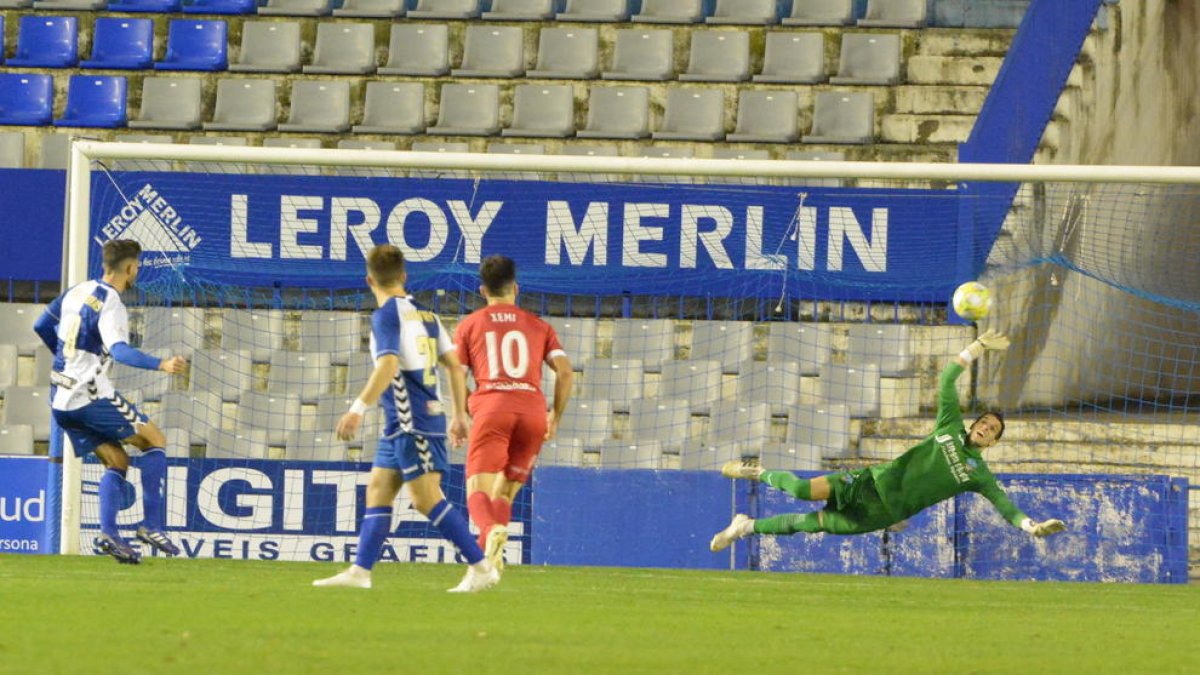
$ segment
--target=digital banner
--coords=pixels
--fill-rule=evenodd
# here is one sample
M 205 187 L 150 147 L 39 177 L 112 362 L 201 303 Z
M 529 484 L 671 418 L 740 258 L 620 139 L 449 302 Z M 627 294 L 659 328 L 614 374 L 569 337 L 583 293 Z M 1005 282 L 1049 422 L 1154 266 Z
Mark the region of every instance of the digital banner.
M 365 508 L 365 492 L 371 466 L 364 463 L 197 459 L 170 458 L 166 486 L 167 533 L 189 558 L 352 562 L 356 552 L 358 531 Z M 462 563 L 452 544 L 431 527 L 427 518 L 414 509 L 404 488 L 395 505 L 392 533 L 383 549 L 382 561 Z M 98 529 L 99 504 L 96 489 L 103 467 L 92 461 L 84 464 L 80 550 L 95 554 L 93 541 Z M 524 493 L 514 506 L 505 558 L 513 565 L 528 561 L 530 512 L 528 495 Z M 117 525 L 132 531 L 143 519 L 140 479 L 135 456 Z M 463 467 L 456 465 L 443 478 L 443 491 L 465 515 Z M 137 542 L 145 556 L 157 554 Z M 46 486 L 43 467 L 40 487 Z
M 46 516 L 47 461 L 45 457 L 0 456 L 0 553 L 42 553 L 47 551 L 46 534 Z
M 536 181 L 204 174 L 119 172 L 93 177 L 91 221 L 95 244 L 118 238 L 136 238 L 147 252 L 143 281 L 183 274 L 193 281 L 236 286 L 328 288 L 362 285 L 364 254 L 375 245 L 390 241 L 407 255 L 410 290 L 476 287 L 478 262 L 489 254 L 503 254 L 516 259 L 525 291 L 611 295 L 630 294 L 918 301 L 944 301 L 960 279 L 960 261 L 970 259 L 960 248 L 959 199 L 955 191 L 779 186 L 548 182 Z

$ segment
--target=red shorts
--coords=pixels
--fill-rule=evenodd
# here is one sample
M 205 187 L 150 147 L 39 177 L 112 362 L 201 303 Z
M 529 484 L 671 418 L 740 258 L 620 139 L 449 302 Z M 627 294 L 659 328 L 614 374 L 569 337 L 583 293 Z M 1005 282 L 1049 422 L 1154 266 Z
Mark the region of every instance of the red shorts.
M 530 476 L 537 457 L 540 452 L 546 430 L 546 413 L 489 412 L 477 417 L 473 421 L 468 441 L 466 472 L 467 478 L 480 473 L 503 473 L 509 481 L 525 483 Z

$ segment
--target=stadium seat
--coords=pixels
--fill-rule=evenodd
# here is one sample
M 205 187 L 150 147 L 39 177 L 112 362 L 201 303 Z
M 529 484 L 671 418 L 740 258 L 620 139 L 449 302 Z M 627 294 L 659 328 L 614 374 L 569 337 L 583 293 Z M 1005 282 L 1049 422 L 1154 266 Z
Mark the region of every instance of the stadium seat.
M 268 79 L 222 79 L 217 82 L 216 100 L 213 121 L 204 123 L 203 128 L 207 130 L 248 131 L 265 131 L 274 129 L 277 125 L 276 118 L 276 81 Z
M 50 75 L 32 74 L 0 73 L 0 124 L 6 125 L 29 126 L 47 125 L 51 122 L 54 94 L 53 80 Z
M 166 442 L 164 450 L 167 457 L 172 458 L 189 458 L 191 455 L 191 439 L 189 434 L 185 430 L 179 429 L 162 429 Z
M 712 153 L 712 159 L 751 160 L 768 160 L 772 159 L 771 154 L 768 150 L 760 149 L 718 148 L 713 148 Z M 719 177 L 709 177 L 705 180 L 709 182 L 722 182 Z M 738 179 L 733 178 L 727 180 L 732 183 Z
M 645 469 L 656 470 L 660 469 L 662 464 L 663 448 L 658 441 L 638 438 L 634 441 L 611 439 L 606 440 L 599 446 L 600 462 L 600 467 L 607 469 Z
M 247 172 L 247 168 L 244 164 L 232 162 L 228 163 L 220 162 L 186 162 L 184 170 L 203 173 L 217 173 L 238 174 Z M 192 136 L 188 142 L 195 145 L 208 145 L 242 147 L 249 145 L 247 137 L 223 136 Z
M 697 470 L 714 471 L 718 470 L 725 462 L 742 459 L 741 448 L 737 443 L 723 443 L 714 445 L 694 446 L 690 445 L 685 447 L 680 455 L 680 469 L 693 471 Z
M 114 363 L 110 372 L 110 377 L 116 390 L 132 400 L 130 392 L 140 392 L 142 400 L 158 401 L 172 388 L 173 375 L 160 371 L 135 368 L 118 363 Z M 168 356 L 168 353 L 151 351 L 152 356 L 163 357 Z
M 806 143 L 827 143 L 862 144 L 873 143 L 875 138 L 874 105 L 874 96 L 869 92 L 825 91 L 816 93 L 813 116 L 812 133 L 801 138 Z
M 310 176 L 321 175 L 320 167 L 311 164 L 299 165 L 276 164 L 274 165 L 265 165 L 257 168 L 257 173 L 265 175 L 305 175 Z M 289 138 L 277 137 L 263 139 L 262 147 L 302 148 L 307 149 L 321 148 L 322 144 L 319 138 Z
M 743 363 L 752 357 L 753 324 L 745 321 L 712 321 L 695 321 L 692 331 L 692 342 L 690 358 L 694 360 L 714 360 L 719 362 L 724 373 L 737 375 Z
M 250 389 L 252 382 L 252 363 L 249 351 L 235 351 L 227 350 L 198 350 L 193 353 L 190 369 L 190 384 L 192 392 L 212 392 L 218 395 L 224 400 L 237 400 L 243 391 Z
M 545 21 L 554 17 L 554 0 L 492 0 L 491 11 L 485 12 L 481 15 L 484 20 L 510 21 Z
M 555 18 L 559 21 L 574 22 L 619 23 L 627 21 L 629 17 L 628 0 L 566 0 L 566 4 L 563 12 L 557 14 Z
M 471 25 L 466 28 L 461 67 L 451 71 L 451 76 L 460 77 L 490 78 L 494 77 L 507 78 L 522 76 L 525 70 L 523 31 L 517 27 L 507 27 L 480 25 Z
M 768 331 L 768 360 L 773 363 L 793 362 L 798 364 L 802 375 L 817 375 L 822 365 L 828 362 L 832 353 L 832 332 L 828 325 L 794 322 L 771 322 Z
M 202 78 L 147 77 L 143 80 L 141 102 L 141 107 L 136 119 L 130 120 L 128 124 L 129 128 L 148 129 L 167 129 L 184 130 L 200 128 L 203 102 L 202 93 Z
M 665 452 L 680 453 L 689 440 L 690 404 L 687 400 L 657 398 L 659 399 L 634 399 L 629 406 L 629 432 L 627 437 L 642 441 L 658 441 Z
M 408 18 L 429 19 L 471 19 L 480 17 L 480 0 L 418 0 L 415 9 L 408 12 Z
M 767 403 L 771 405 L 773 414 L 782 415 L 800 400 L 801 373 L 799 363 L 792 361 L 778 361 L 772 360 L 765 362 L 747 361 L 743 365 L 737 381 L 737 400 L 754 403 Z
M 13 344 L 0 344 L 0 389 L 15 385 L 17 383 L 18 351 L 17 346 Z
M 590 28 L 545 28 L 540 31 L 536 68 L 526 73 L 526 77 L 548 79 L 595 79 L 599 73 L 599 63 L 598 30 Z
M 547 317 L 546 320 L 556 332 L 558 338 L 574 369 L 586 371 L 595 354 L 595 349 L 598 324 L 596 319 L 589 318 L 559 317 Z
M 34 429 L 31 424 L 10 424 L 0 425 L 0 455 L 34 455 Z
M 425 130 L 425 92 L 423 84 L 416 82 L 392 82 L 375 81 L 367 83 L 362 124 L 352 127 L 353 133 L 378 134 L 419 134 Z
M 710 24 L 731 24 L 764 25 L 776 23 L 777 17 L 776 4 L 775 0 L 717 0 L 713 15 L 707 18 L 706 22 Z
M 838 74 L 830 80 L 831 84 L 840 85 L 892 85 L 900 82 L 900 69 L 901 43 L 899 34 L 859 33 L 847 33 L 842 36 Z
M 795 444 L 786 442 L 769 442 L 764 446 L 760 456 L 762 466 L 775 470 L 798 471 L 822 471 L 822 454 L 820 448 L 802 443 Z
M 43 134 L 41 141 L 40 154 L 38 168 L 47 169 L 67 169 L 71 139 L 71 135 L 66 133 Z
M 831 26 L 848 25 L 854 22 L 854 13 L 853 0 L 793 0 L 792 10 L 790 16 L 783 19 L 783 24 L 788 25 L 811 26 Z
M 340 133 L 350 130 L 350 98 L 349 81 L 304 80 L 297 80 L 293 83 L 288 121 L 279 125 L 278 129 L 283 132 Z
M 21 132 L 0 132 L 0 168 L 25 168 L 25 135 Z
M 882 376 L 910 374 L 916 365 L 910 350 L 910 326 L 902 324 L 856 324 L 849 327 L 849 338 L 847 352 L 847 362 L 851 365 L 873 363 L 877 365 Z
M 284 445 L 287 433 L 300 428 L 301 398 L 295 394 L 284 394 L 265 392 L 248 391 L 243 393 L 239 400 L 237 421 L 238 429 L 243 431 L 257 429 L 265 430 L 268 435 L 268 443 L 272 445 Z
M 373 23 L 340 23 L 320 22 L 317 27 L 316 43 L 314 49 L 313 63 L 302 68 L 305 74 L 365 74 L 375 72 L 377 66 L 375 56 L 375 32 Z
M 809 84 L 822 82 L 827 79 L 825 63 L 824 37 L 822 33 L 803 33 L 769 32 L 766 37 L 762 72 L 753 77 L 753 82 L 766 83 L 800 83 Z
M 7 66 L 18 67 L 45 68 L 66 68 L 75 66 L 79 61 L 77 46 L 78 34 L 76 17 L 32 15 L 25 15 L 20 18 L 18 32 L 17 45 L 15 55 L 7 61 Z
M 270 368 L 267 383 L 267 391 L 276 394 L 295 394 L 304 402 L 314 402 L 321 396 L 330 393 L 331 368 L 329 354 L 322 352 L 300 352 L 278 351 L 270 355 Z
M 649 90 L 644 87 L 605 87 L 593 86 L 590 91 L 586 128 L 576 133 L 579 138 L 639 139 L 649 137 Z
M 349 394 L 357 394 L 366 383 L 370 375 L 374 368 L 374 361 L 371 354 L 364 352 L 356 352 L 351 354 L 348 360 L 346 380 Z
M 849 365 L 845 366 L 826 363 L 820 369 L 820 383 L 821 400 L 826 403 L 840 403 L 846 405 L 851 417 L 878 417 L 880 410 L 880 376 L 878 366 L 874 363 Z
M 612 435 L 612 414 L 614 407 L 611 401 L 602 400 L 573 398 L 568 403 L 562 419 L 559 423 L 558 431 L 563 437 L 580 439 L 589 450 L 597 448 Z
M 712 410 L 709 439 L 711 444 L 737 443 L 743 456 L 757 456 L 770 438 L 771 411 L 769 404 L 738 401 L 723 401 L 714 404 Z
M 299 72 L 301 68 L 301 39 L 299 22 L 286 22 L 248 21 L 243 24 L 239 60 L 229 65 L 228 70 L 236 72 L 273 72 L 278 73 Z
M 663 364 L 675 358 L 675 321 L 668 319 L 618 319 L 613 322 L 611 354 L 613 359 L 637 359 L 642 361 L 647 372 L 659 372 L 662 368 Z
M 437 76 L 449 74 L 449 39 L 448 26 L 444 24 L 393 24 L 390 36 L 388 62 L 377 71 L 382 75 Z
M 602 78 L 609 80 L 642 80 L 659 81 L 671 79 L 674 75 L 674 55 L 673 36 L 671 30 L 654 30 L 622 29 L 616 31 L 616 37 L 613 49 L 612 69 L 602 73 Z
M 395 151 L 397 148 L 395 142 L 389 141 L 362 140 L 360 139 L 343 139 L 338 141 L 337 148 L 342 149 L 355 149 L 376 150 Z
M 259 15 L 306 16 L 320 16 L 332 14 L 332 0 L 267 0 L 265 5 L 260 5 L 257 10 Z
M 925 26 L 927 21 L 927 0 L 868 0 L 864 17 L 857 22 L 860 27 L 879 27 L 920 28 Z
M 741 31 L 731 31 L 700 30 L 692 32 L 688 69 L 685 73 L 680 74 L 679 79 L 683 81 L 718 82 L 739 82 L 749 80 L 751 73 L 749 33 Z
M 165 350 L 188 353 L 203 348 L 205 337 L 204 310 L 200 308 L 180 307 L 148 307 L 142 311 L 141 334 L 141 348 L 151 350 Z
M 257 8 L 257 0 L 191 0 L 182 7 L 184 13 L 214 14 L 254 14 Z
M 22 9 L 32 7 L 33 0 L 0 0 L 0 9 Z
M 86 11 L 99 10 L 104 8 L 107 0 L 36 0 L 33 4 L 34 9 L 38 10 L 59 11 Z
M 404 16 L 406 9 L 406 0 L 344 0 L 341 7 L 333 10 L 333 15 L 337 17 L 372 18 L 396 18 Z
M 614 144 L 565 144 L 559 148 L 558 154 L 563 156 L 616 157 L 620 155 L 618 147 Z M 614 182 L 622 179 L 618 176 L 613 174 L 579 173 L 570 172 L 561 172 L 556 175 L 558 181 L 567 182 L 585 182 L 589 183 L 604 182 Z
M 463 136 L 484 136 L 495 135 L 499 129 L 499 91 L 497 86 L 492 84 L 442 84 L 437 124 L 427 129 L 427 133 L 434 135 Z
M 661 128 L 651 135 L 656 140 L 705 140 L 710 141 L 722 139 L 726 134 L 724 119 L 725 105 L 723 90 L 715 88 L 704 89 L 688 88 L 669 88 L 667 92 L 666 104 Z
M 11 386 L 4 390 L 4 415 L 0 423 L 7 425 L 27 424 L 32 426 L 34 441 L 48 441 L 50 434 L 50 413 L 49 390 L 43 386 Z
M 46 349 L 39 349 L 35 352 L 34 375 L 33 384 L 39 386 L 50 386 L 50 376 L 55 358 L 55 355 Z
M 788 411 L 788 419 L 787 442 L 792 445 L 819 447 L 823 454 L 833 457 L 848 457 L 851 441 L 851 416 L 846 406 L 841 404 L 823 404 L 821 405 L 798 405 Z
M 465 153 L 470 152 L 470 144 L 463 142 L 417 141 L 412 144 L 411 151 L 416 152 L 442 152 Z M 416 170 L 410 171 L 409 176 L 416 178 L 464 178 L 468 176 L 467 172 L 440 169 L 438 170 Z
M 93 127 L 108 128 L 125 127 L 127 120 L 127 81 L 125 77 L 109 76 L 72 75 L 69 80 L 66 105 L 63 117 L 53 121 L 55 126 L 74 127 Z
M 80 68 L 93 69 L 144 69 L 152 67 L 154 22 L 147 18 L 126 18 L 98 17 L 95 22 L 93 30 L 91 58 L 80 63 Z
M 515 90 L 512 127 L 502 130 L 502 136 L 521 137 L 563 138 L 575 135 L 574 91 L 572 85 L 539 85 L 529 84 L 517 86 Z
M 144 12 L 175 13 L 182 11 L 182 0 L 109 0 L 106 11 L 113 12 L 125 12 L 129 13 Z
M 785 155 L 785 159 L 795 161 L 845 161 L 845 153 L 830 151 L 788 151 Z M 844 185 L 845 181 L 837 178 L 798 178 L 784 181 L 790 185 L 802 185 L 816 187 L 839 187 Z
M 333 172 L 337 175 L 364 177 L 393 177 L 398 174 L 395 170 L 384 167 L 358 166 L 336 167 Z M 337 149 L 354 149 L 388 151 L 396 151 L 396 144 L 391 141 L 377 141 L 354 139 L 342 139 L 337 142 Z
M 222 20 L 172 20 L 169 25 L 166 53 L 163 61 L 153 64 L 156 70 L 212 71 L 221 71 L 227 69 L 227 23 Z
M 698 414 L 708 414 L 712 404 L 721 398 L 721 366 L 719 362 L 692 359 L 687 361 L 672 361 L 664 364 L 658 394 L 661 399 L 683 399 L 689 402 L 692 412 Z
M 315 432 L 301 431 L 292 431 L 287 434 L 285 445 L 285 459 L 292 461 L 346 461 L 348 444 L 337 439 L 332 430 L 320 430 Z
M 269 458 L 269 446 L 268 435 L 265 430 L 255 429 L 253 430 L 225 431 L 214 430 L 210 433 L 205 445 L 205 458 L 212 459 L 252 459 L 263 460 Z
M 351 393 L 344 395 L 329 395 L 318 398 L 316 404 L 314 427 L 317 433 L 332 432 L 335 428 L 340 418 L 348 411 L 360 390 L 362 383 L 352 388 Z M 351 445 L 365 444 L 372 453 L 373 447 L 381 432 L 385 420 L 381 409 L 377 406 L 372 406 L 366 413 L 357 439 L 350 441 Z
M 362 321 L 360 315 L 354 312 L 342 311 L 310 311 L 303 314 L 300 321 L 300 346 L 304 351 L 330 353 L 332 361 L 338 363 L 345 363 L 352 353 L 362 351 Z
M 545 145 L 532 143 L 489 143 L 487 147 L 486 152 L 490 154 L 509 154 L 518 155 L 522 154 L 531 155 L 545 155 Z M 536 177 L 536 172 L 519 172 L 524 174 L 529 173 Z
M 761 90 L 745 90 L 740 93 L 735 131 L 726 137 L 726 141 L 733 142 L 794 143 L 799 138 L 797 94 L 793 91 Z
M 583 459 L 584 447 L 582 441 L 564 437 L 560 435 L 553 440 L 544 443 L 538 457 L 537 466 L 558 466 L 579 467 L 583 466 Z
M 675 159 L 688 159 L 694 157 L 694 150 L 690 147 L 642 147 L 638 156 L 645 157 Z M 647 177 L 645 182 L 652 182 L 657 181 L 670 180 L 676 183 L 686 183 L 691 182 L 691 178 L 686 176 L 674 176 L 667 179 L 661 176 L 656 177 Z
M 644 397 L 643 386 L 644 381 L 643 362 L 639 359 L 594 359 L 589 370 L 584 375 L 580 388 L 580 396 L 586 399 L 606 401 L 610 402 L 614 411 L 628 412 L 631 401 Z
M 227 350 L 250 350 L 253 361 L 266 362 L 272 353 L 281 349 L 284 336 L 283 313 L 279 310 L 250 310 L 233 309 L 224 311 L 222 347 Z
M 631 17 L 631 21 L 645 23 L 663 23 L 682 24 L 695 23 L 703 20 L 703 0 L 642 0 L 640 13 Z

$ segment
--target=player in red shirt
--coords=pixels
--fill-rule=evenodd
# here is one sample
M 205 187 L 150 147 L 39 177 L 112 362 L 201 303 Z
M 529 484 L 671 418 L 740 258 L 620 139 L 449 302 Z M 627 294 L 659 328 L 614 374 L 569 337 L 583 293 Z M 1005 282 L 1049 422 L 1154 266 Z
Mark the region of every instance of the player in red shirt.
M 455 335 L 459 361 L 471 372 L 477 385 L 468 402 L 471 418 L 466 469 L 469 514 L 480 530 L 480 544 L 487 558 L 502 568 L 513 499 L 529 477 L 543 441 L 553 439 L 570 394 L 573 376 L 571 364 L 553 328 L 535 315 L 515 306 L 518 290 L 514 260 L 495 254 L 483 260 L 480 267 L 481 291 L 488 305 L 470 314 L 458 325 Z M 552 411 L 546 413 L 546 401 L 540 387 L 543 361 L 557 373 Z

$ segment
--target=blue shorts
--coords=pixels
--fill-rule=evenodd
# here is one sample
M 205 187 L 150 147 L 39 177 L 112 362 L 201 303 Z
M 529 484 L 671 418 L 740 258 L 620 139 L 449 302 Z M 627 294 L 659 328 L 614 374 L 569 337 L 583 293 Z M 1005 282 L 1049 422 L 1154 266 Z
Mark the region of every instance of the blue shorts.
M 98 399 L 80 408 L 68 411 L 52 410 L 54 419 L 70 440 L 76 455 L 82 457 L 93 452 L 99 446 L 107 443 L 123 447 L 122 440 L 137 434 L 136 426 L 147 422 L 149 419 L 118 393 L 114 393 L 111 399 Z
M 450 467 L 444 438 L 401 433 L 392 438 L 380 438 L 372 467 L 390 469 L 400 472 L 403 481 L 409 481 L 427 473 L 434 472 L 446 473 Z

